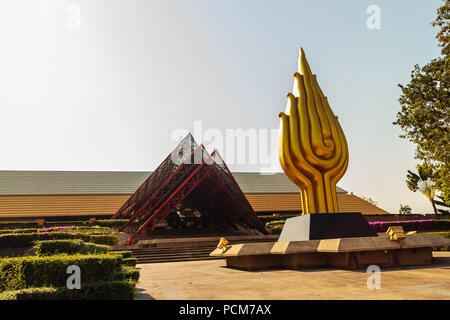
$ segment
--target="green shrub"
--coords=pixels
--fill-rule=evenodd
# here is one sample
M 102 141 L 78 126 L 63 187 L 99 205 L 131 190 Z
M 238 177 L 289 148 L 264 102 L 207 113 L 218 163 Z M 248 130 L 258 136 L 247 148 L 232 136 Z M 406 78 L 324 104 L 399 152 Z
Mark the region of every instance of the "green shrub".
M 119 237 L 111 235 L 91 235 L 91 241 L 97 244 L 112 245 L 116 244 L 120 241 Z
M 132 251 L 110 251 L 109 254 L 116 254 L 120 255 L 124 258 L 131 258 L 132 256 Z
M 135 267 L 137 263 L 137 258 L 136 258 L 130 257 L 132 258 L 123 258 L 122 261 L 122 265 L 126 266 L 130 266 Z
M 70 226 L 90 226 L 111 227 L 109 228 L 119 227 L 125 224 L 129 220 L 125 219 L 115 219 L 111 220 L 107 219 L 99 219 L 92 223 L 88 220 L 70 221 L 45 221 L 44 224 L 47 227 Z M 40 227 L 36 221 L 0 221 L 0 230 L 10 229 L 17 229 L 36 228 Z
M 47 240 L 45 241 L 37 241 L 33 248 L 38 256 L 44 256 L 60 254 L 104 254 L 108 252 L 108 246 L 85 242 L 82 240 Z
M 38 223 L 37 222 L 23 221 L 0 221 L 0 228 L 1 230 L 10 229 L 19 229 L 32 228 L 36 228 L 38 227 Z
M 436 234 L 444 237 L 448 239 L 450 239 L 450 231 L 445 231 L 447 232 L 433 232 L 419 233 L 422 234 Z M 442 247 L 433 247 L 432 251 L 450 251 L 450 246 L 444 246 Z
M 106 280 L 111 279 L 114 273 L 120 269 L 121 262 L 122 258 L 117 255 L 105 255 L 59 255 L 40 257 L 30 257 L 6 258 L 0 259 L 0 292 L 6 290 L 14 290 L 23 289 L 31 287 L 66 286 L 66 282 L 69 275 L 67 273 L 67 267 L 71 265 L 79 266 L 81 270 L 81 279 L 82 283 Z
M 44 223 L 45 227 L 51 227 L 70 226 L 78 226 L 91 225 L 89 220 L 80 220 L 78 221 L 45 221 Z
M 1 234 L 18 233 L 30 233 L 37 232 L 37 228 L 29 228 L 27 229 L 10 229 L 0 230 L 0 236 Z
M 66 287 L 60 287 L 56 288 L 52 287 L 44 287 L 30 288 L 12 291 L 6 291 L 0 294 L 0 300 L 133 300 L 135 293 L 134 289 L 136 281 L 120 280 L 115 281 L 110 281 L 94 282 L 83 285 L 79 290 L 75 289 L 71 290 Z
M 110 219 L 106 219 L 104 220 L 96 220 L 95 223 L 96 225 L 104 227 L 109 227 L 111 228 L 116 227 L 120 227 L 129 221 L 126 219 L 116 219 L 108 220 Z
M 43 287 L 39 288 L 28 288 L 19 290 L 9 291 L 5 291 L 0 293 L 0 300 L 51 300 L 51 297 L 56 295 L 57 289 L 50 287 Z
M 91 234 L 108 234 L 115 233 L 112 229 L 108 227 L 92 226 L 89 227 L 85 226 L 79 226 L 81 227 L 77 227 L 76 231 Z
M 115 273 L 114 278 L 116 280 L 132 280 L 136 282 L 139 281 L 140 275 L 140 270 L 134 267 L 130 266 L 122 266 L 120 270 Z
M 267 230 L 271 232 L 271 234 L 280 234 L 284 226 L 285 222 L 285 220 L 274 220 L 276 221 L 267 222 L 265 226 Z
M 272 215 L 258 215 L 258 218 L 264 223 L 269 223 L 275 221 L 283 221 L 283 223 L 286 219 L 299 216 L 299 214 L 293 213 L 291 214 L 280 214 L 276 216 Z
M 117 236 L 109 235 L 99 235 L 95 234 L 91 235 L 83 233 L 77 232 L 34 232 L 36 233 L 12 234 L 0 234 L 0 248 L 18 248 L 31 247 L 35 241 L 54 240 L 61 240 L 80 239 L 86 242 L 93 242 L 97 244 L 110 245 L 117 244 L 120 240 Z
M 81 239 L 84 241 L 89 242 L 91 239 L 89 235 L 78 233 L 54 232 L 50 233 L 46 233 L 36 232 L 37 233 L 13 234 L 6 234 L 0 235 L 0 248 L 18 248 L 31 247 L 35 241 L 52 240 L 77 239 Z
M 80 226 L 76 227 L 64 226 L 55 227 L 39 228 L 17 229 L 10 229 L 0 230 L 0 234 L 21 234 L 28 233 L 45 232 L 49 233 L 60 232 L 65 232 L 72 233 L 77 232 L 85 234 L 107 234 L 116 233 L 108 227 L 92 226 Z
M 423 219 L 421 220 L 416 220 L 394 221 L 372 221 L 368 223 L 375 231 L 380 233 L 382 232 L 386 232 L 390 226 L 402 226 L 405 231 L 415 231 L 420 232 L 435 231 L 442 230 L 442 231 L 450 229 L 450 221 L 446 220 Z

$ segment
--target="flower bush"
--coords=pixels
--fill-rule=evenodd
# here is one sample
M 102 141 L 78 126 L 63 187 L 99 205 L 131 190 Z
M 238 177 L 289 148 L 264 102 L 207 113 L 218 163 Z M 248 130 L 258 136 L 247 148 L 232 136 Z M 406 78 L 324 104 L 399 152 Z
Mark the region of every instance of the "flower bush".
M 22 234 L 8 233 L 10 234 L 0 234 L 0 248 L 24 248 L 33 246 L 35 241 L 48 240 L 59 240 L 80 239 L 86 242 L 92 242 L 97 244 L 110 245 L 117 244 L 119 241 L 119 237 L 112 235 L 99 235 L 95 234 L 91 235 L 85 233 L 79 232 L 60 232 L 38 232 Z
M 84 240 L 47 240 L 45 241 L 37 241 L 33 248 L 38 256 L 46 256 L 60 254 L 104 254 L 108 252 L 108 246 L 104 245 L 100 245 L 82 241 Z
M 383 221 L 369 222 L 369 225 L 377 232 L 386 232 L 390 226 L 402 226 L 405 231 L 423 231 L 442 230 L 446 230 L 450 229 L 450 221 L 448 220 L 423 219 L 421 220 L 417 220 L 395 221 Z

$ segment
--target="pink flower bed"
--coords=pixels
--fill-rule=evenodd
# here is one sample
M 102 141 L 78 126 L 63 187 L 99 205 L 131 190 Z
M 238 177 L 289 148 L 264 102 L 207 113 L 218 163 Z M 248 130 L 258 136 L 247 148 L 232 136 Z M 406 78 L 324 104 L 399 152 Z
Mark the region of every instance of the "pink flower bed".
M 44 227 L 37 230 L 39 232 L 46 232 L 59 231 L 71 229 L 75 229 L 78 227 L 76 226 L 60 226 L 56 227 L 50 227 L 46 228 Z
M 395 221 L 385 221 L 369 222 L 369 225 L 377 232 L 386 232 L 389 227 L 390 226 L 395 225 L 399 225 L 404 227 L 404 229 L 408 230 L 412 229 L 425 230 L 432 229 L 435 224 L 435 220 L 433 219 L 423 219 L 421 220 L 417 220 Z

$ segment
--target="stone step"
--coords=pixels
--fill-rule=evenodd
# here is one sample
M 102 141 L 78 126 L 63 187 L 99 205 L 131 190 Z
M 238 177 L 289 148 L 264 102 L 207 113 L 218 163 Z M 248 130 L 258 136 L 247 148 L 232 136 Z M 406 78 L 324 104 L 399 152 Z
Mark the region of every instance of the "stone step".
M 158 259 L 142 259 L 138 260 L 138 264 L 161 263 L 174 262 L 194 261 L 209 260 L 211 260 L 224 259 L 220 257 L 200 256 L 198 257 L 185 257 L 166 259 L 162 258 Z
M 110 249 L 114 251 L 125 250 L 132 251 L 132 256 L 137 259 L 138 264 L 167 262 L 190 261 L 216 259 L 222 257 L 212 257 L 208 255 L 217 247 L 220 237 L 202 236 L 204 237 L 191 237 L 159 238 L 143 240 L 137 245 L 130 246 L 118 245 L 112 246 Z M 263 242 L 271 242 L 276 241 L 277 236 L 224 236 L 231 244 Z
M 185 252 L 162 253 L 156 254 L 151 254 L 133 255 L 133 256 L 139 259 L 143 259 L 149 257 L 175 257 L 179 256 L 179 257 L 183 256 L 202 255 L 208 255 L 213 251 L 208 251 Z

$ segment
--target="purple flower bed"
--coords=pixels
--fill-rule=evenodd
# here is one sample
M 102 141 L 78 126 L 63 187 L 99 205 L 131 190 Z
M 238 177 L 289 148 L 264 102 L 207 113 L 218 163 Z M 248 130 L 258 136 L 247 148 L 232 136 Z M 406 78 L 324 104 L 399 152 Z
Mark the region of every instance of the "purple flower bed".
M 38 229 L 37 228 L 37 232 L 44 232 L 61 231 L 71 229 L 75 229 L 78 227 L 76 226 L 59 226 L 57 227 L 51 227 L 45 228 L 45 227 Z
M 427 219 L 417 220 L 395 221 L 385 221 L 369 222 L 369 225 L 377 232 L 386 232 L 390 226 L 402 226 L 405 231 L 427 231 L 442 230 L 446 230 L 450 229 L 450 221 L 443 220 Z

